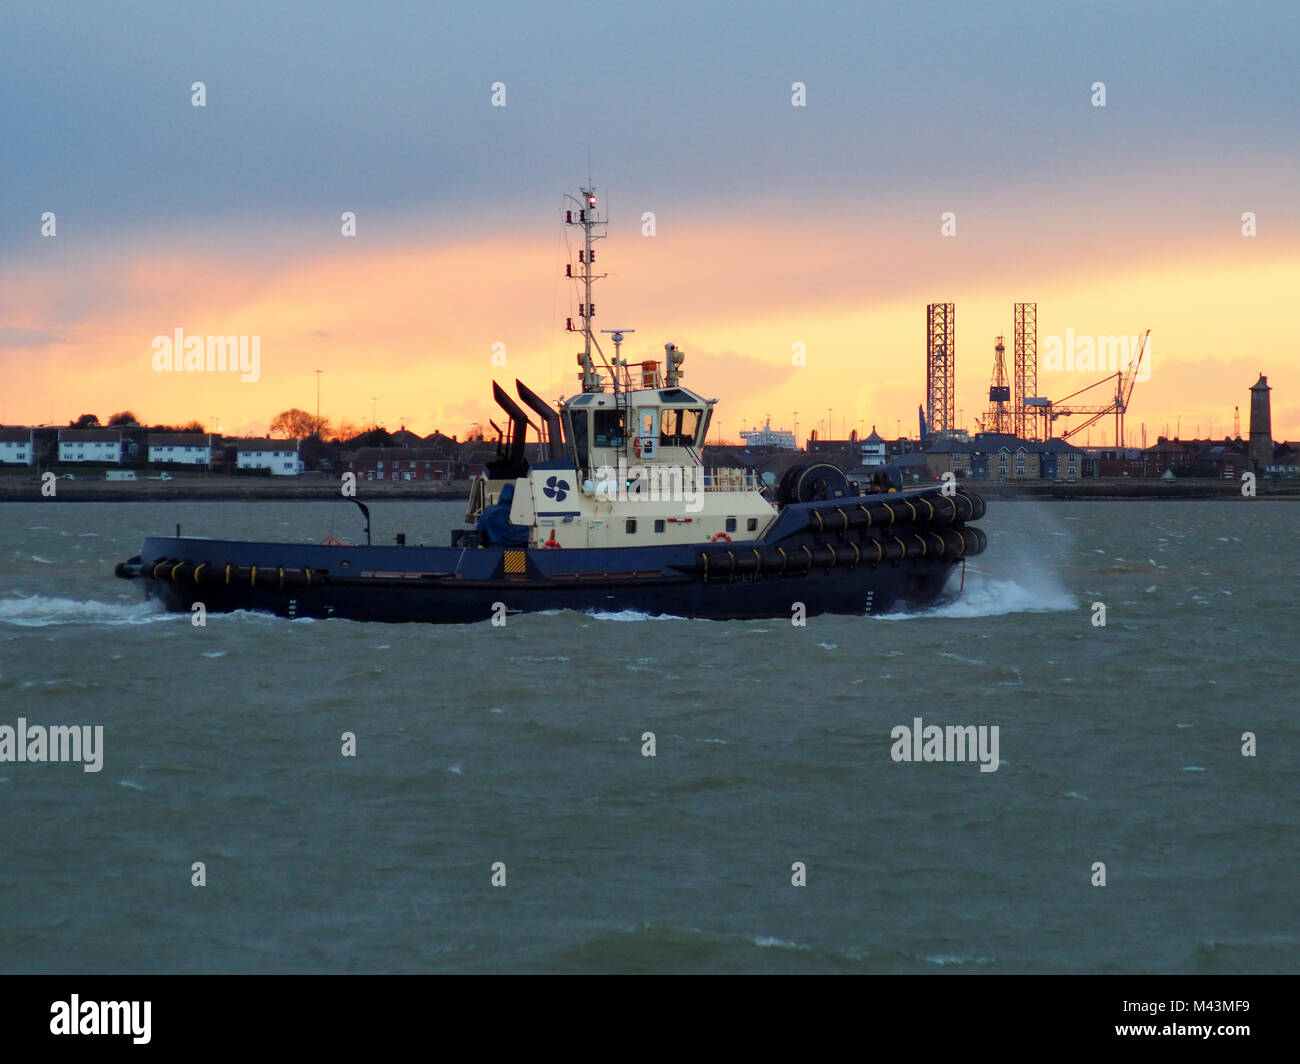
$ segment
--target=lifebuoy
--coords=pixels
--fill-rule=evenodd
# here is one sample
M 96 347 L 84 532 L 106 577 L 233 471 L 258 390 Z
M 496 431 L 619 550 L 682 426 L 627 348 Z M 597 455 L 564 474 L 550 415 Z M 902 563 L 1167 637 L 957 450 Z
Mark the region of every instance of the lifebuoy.
M 731 542 L 732 538 L 725 532 L 719 532 L 713 536 L 711 542 L 718 542 L 720 541 Z
M 552 529 L 549 539 L 542 544 L 542 548 L 559 549 L 563 546 L 556 540 L 554 530 Z

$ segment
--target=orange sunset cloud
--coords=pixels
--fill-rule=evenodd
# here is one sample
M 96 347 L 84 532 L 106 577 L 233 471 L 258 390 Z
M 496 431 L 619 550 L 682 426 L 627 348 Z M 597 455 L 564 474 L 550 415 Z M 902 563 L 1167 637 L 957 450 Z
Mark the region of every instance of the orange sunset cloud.
M 645 238 L 631 218 L 600 245 L 599 265 L 611 275 L 596 288 L 597 325 L 636 328 L 623 351 L 630 358 L 660 358 L 665 340 L 685 347 L 688 384 L 723 401 L 715 424 L 724 439 L 771 413 L 775 424 L 799 423 L 800 437 L 831 414 L 833 434 L 860 427 L 912 433 L 924 391 L 924 311 L 928 301 L 957 303 L 958 405 L 967 428 L 982 412 L 996 334 L 1011 335 L 1011 302 L 1038 301 L 1040 350 L 1049 336 L 1151 334 L 1151 379 L 1138 384 L 1128 420 L 1131 443 L 1145 423 L 1150 439 L 1181 421 L 1183 435 L 1225 433 L 1260 371 L 1274 387 L 1274 438 L 1300 438 L 1300 368 L 1288 300 L 1300 278 L 1300 254 L 1237 236 L 1160 241 L 1117 250 L 1082 232 L 1073 243 L 1018 245 L 1014 227 L 972 226 L 955 241 L 940 239 L 935 219 L 830 216 L 764 221 L 735 214 L 709 220 L 673 219 Z M 493 414 L 489 382 L 519 376 L 548 398 L 575 391 L 577 338 L 563 331 L 577 298 L 562 273 L 570 254 L 563 235 L 540 228 L 526 233 L 420 234 L 402 242 L 342 238 L 278 260 L 263 252 L 252 227 L 213 255 L 202 240 L 157 242 L 63 258 L 50 248 L 36 261 L 2 270 L 5 320 L 0 362 L 6 384 L 0 418 L 6 423 L 64 423 L 82 413 L 130 409 L 151 422 L 215 421 L 227 433 L 263 433 L 274 413 L 292 406 L 314 409 L 317 368 L 322 370 L 322 414 L 335 422 L 369 422 L 372 397 L 381 424 L 457 433 Z M 260 336 L 258 380 L 242 383 L 236 373 L 158 373 L 152 365 L 154 336 L 184 334 Z M 1042 371 L 1039 393 L 1058 398 L 1105 374 Z M 1091 430 L 1093 443 L 1110 442 L 1110 422 Z M 799 344 L 807 364 L 794 364 Z

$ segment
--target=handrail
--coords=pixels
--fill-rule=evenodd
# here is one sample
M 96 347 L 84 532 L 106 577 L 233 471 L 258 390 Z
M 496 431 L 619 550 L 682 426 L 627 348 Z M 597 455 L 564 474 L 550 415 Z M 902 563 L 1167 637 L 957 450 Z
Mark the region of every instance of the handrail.
M 738 491 L 756 491 L 761 492 L 765 485 L 759 472 L 752 468 L 736 466 L 716 466 L 714 467 L 704 467 L 704 491 L 709 492 Z

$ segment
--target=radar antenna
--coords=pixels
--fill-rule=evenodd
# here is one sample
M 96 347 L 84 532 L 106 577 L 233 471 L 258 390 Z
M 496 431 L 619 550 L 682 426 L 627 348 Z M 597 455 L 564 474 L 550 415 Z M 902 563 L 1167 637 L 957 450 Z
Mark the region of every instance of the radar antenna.
M 573 202 L 577 209 L 565 209 L 565 225 L 579 225 L 583 231 L 583 247 L 579 253 L 576 273 L 572 263 L 566 264 L 566 277 L 579 281 L 583 289 L 578 311 L 579 325 L 576 329 L 572 318 L 567 318 L 566 331 L 581 331 L 584 339 L 584 348 L 576 357 L 581 370 L 579 377 L 584 392 L 597 392 L 602 390 L 602 383 L 593 360 L 593 348 L 604 363 L 605 359 L 594 336 L 592 324 L 596 309 L 592 300 L 592 287 L 594 282 L 603 278 L 605 274 L 596 274 L 593 269 L 595 258 L 594 242 L 607 236 L 608 217 L 600 217 L 595 187 L 589 181 L 587 186 L 580 189 L 580 199 L 567 194 L 565 198 Z

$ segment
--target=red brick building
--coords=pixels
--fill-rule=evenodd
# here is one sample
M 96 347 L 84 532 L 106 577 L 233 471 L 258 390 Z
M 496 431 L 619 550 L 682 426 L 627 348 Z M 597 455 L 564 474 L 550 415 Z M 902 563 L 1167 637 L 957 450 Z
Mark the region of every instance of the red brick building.
M 343 466 L 345 470 L 356 474 L 358 480 L 401 482 L 450 482 L 456 463 L 438 450 L 426 448 L 393 447 L 389 448 L 365 447 L 344 457 Z

